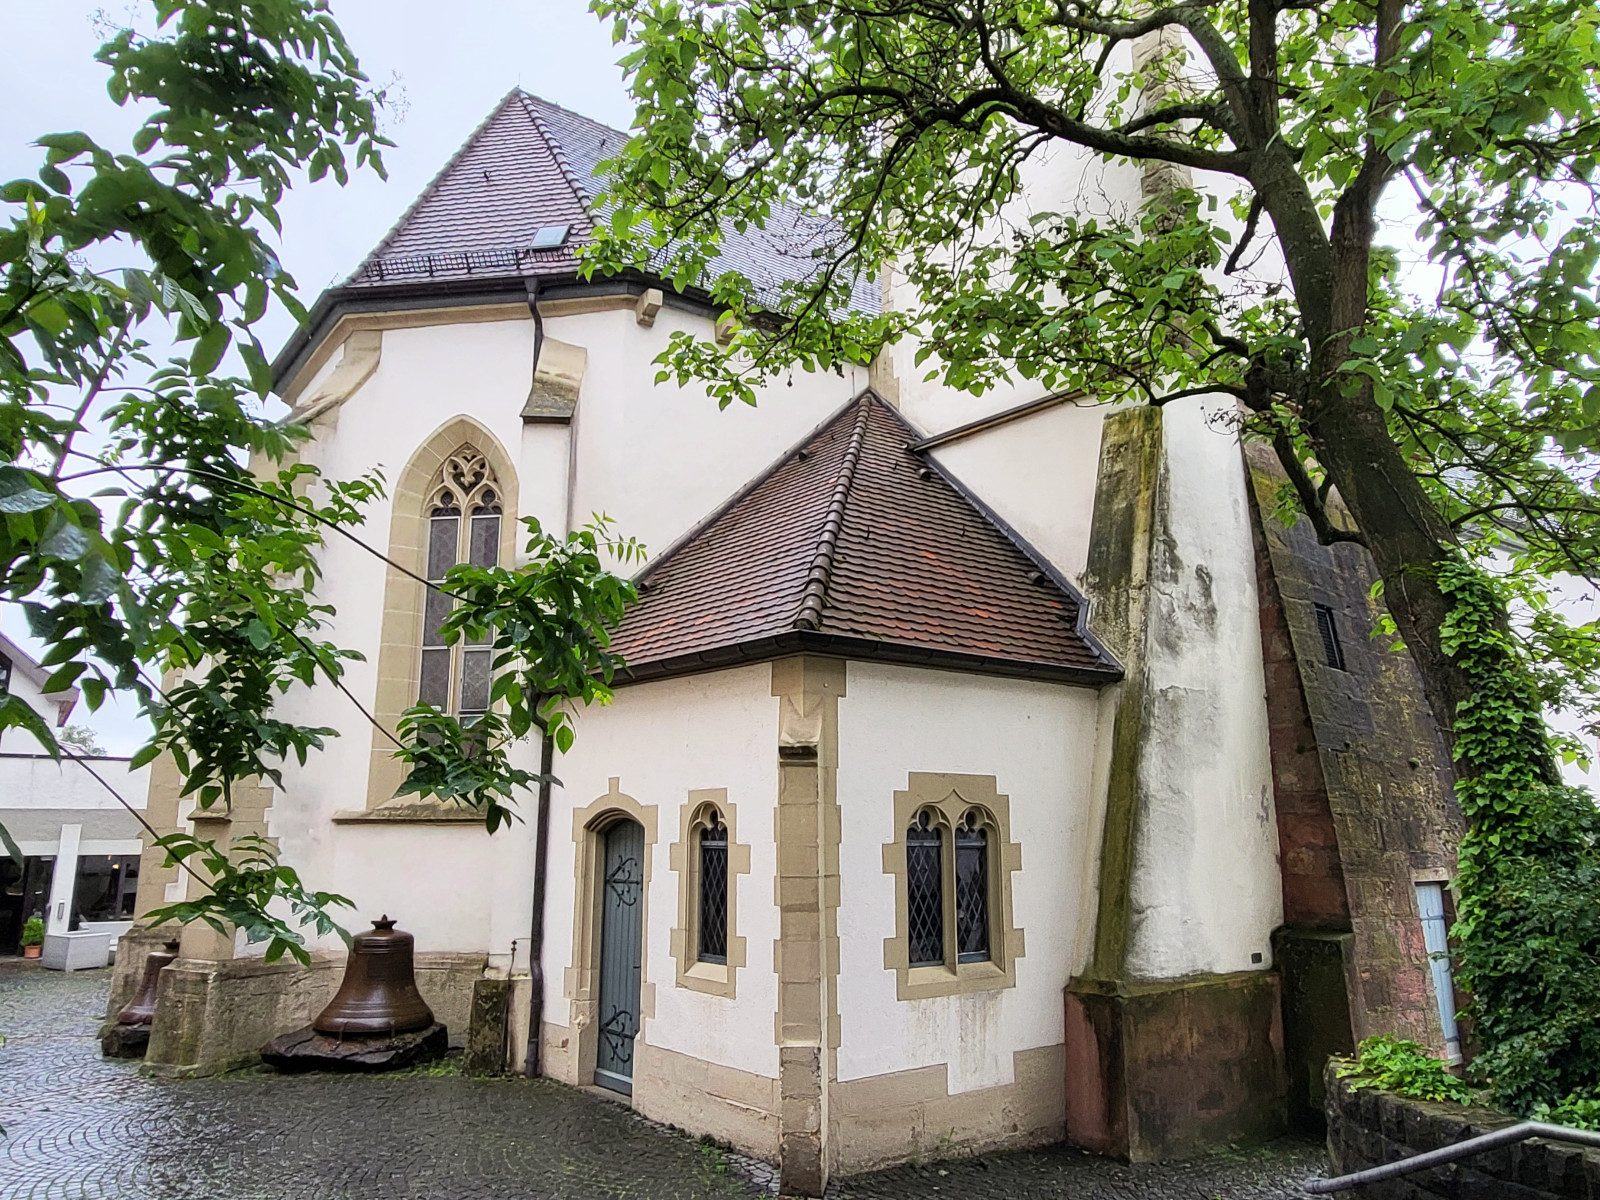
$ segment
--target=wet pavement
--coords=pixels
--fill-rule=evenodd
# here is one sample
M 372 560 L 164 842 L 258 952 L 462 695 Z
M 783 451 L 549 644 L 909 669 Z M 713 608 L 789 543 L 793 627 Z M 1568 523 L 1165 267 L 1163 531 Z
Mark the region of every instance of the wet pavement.
M 110 971 L 61 974 L 0 959 L 0 1127 L 0 1200 L 621 1200 L 717 1200 L 771 1196 L 771 1170 L 638 1117 L 627 1108 L 548 1081 L 467 1079 L 449 1063 L 413 1072 L 380 1076 L 281 1076 L 258 1070 L 187 1082 L 157 1082 L 139 1075 L 138 1063 L 102 1059 L 95 1036 L 104 1006 Z M 1304 1195 L 1296 1183 L 1323 1169 L 1320 1147 L 1286 1140 L 1260 1151 L 1228 1153 L 1182 1164 L 1129 1166 L 1057 1149 L 903 1167 L 837 1182 L 829 1193 L 838 1200 L 1255 1200 Z

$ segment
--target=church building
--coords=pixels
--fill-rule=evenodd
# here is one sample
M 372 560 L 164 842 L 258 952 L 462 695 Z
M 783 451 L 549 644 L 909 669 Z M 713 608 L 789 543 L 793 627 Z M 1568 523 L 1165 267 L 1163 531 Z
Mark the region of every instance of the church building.
M 397 566 L 334 540 L 323 562 L 331 641 L 363 652 L 344 680 L 285 697 L 292 719 L 341 731 L 309 764 L 237 797 L 226 813 L 195 814 L 169 763 L 154 764 L 148 814 L 157 827 L 268 836 L 308 885 L 353 898 L 356 929 L 385 912 L 416 937 L 420 989 L 474 1063 L 544 1074 L 779 1165 L 784 1194 L 820 1195 L 829 1178 L 887 1164 L 1061 1141 L 1135 1160 L 1185 1155 L 1317 1120 L 1322 1058 L 1372 1032 L 1404 1033 L 1445 1050 L 1454 1024 L 1448 972 L 1429 959 L 1423 916 L 1447 900 L 1460 821 L 1415 668 L 1380 637 L 1366 552 L 1273 520 L 1278 467 L 1239 439 L 1227 396 L 1109 408 L 1016 384 L 978 398 L 924 379 L 910 343 L 889 348 L 870 366 L 798 372 L 725 412 L 698 387 L 656 382 L 656 359 L 675 332 L 714 339 L 720 314 L 706 293 L 645 273 L 584 279 L 576 255 L 595 227 L 596 169 L 628 136 L 518 90 L 506 96 L 347 281 L 324 294 L 275 362 L 277 392 L 313 433 L 301 456 L 335 479 L 382 468 L 389 487 L 360 532 Z M 489 651 L 440 639 L 441 601 L 423 585 L 459 562 L 517 564 L 521 516 L 561 532 L 602 512 L 651 551 L 614 644 L 627 661 L 612 705 L 577 712 L 575 746 L 556 760 L 545 844 L 528 793 L 518 823 L 491 836 L 471 811 L 394 795 L 403 775 L 389 738 L 402 711 L 423 700 L 467 716 L 489 705 Z M 148 1064 L 176 1076 L 248 1063 L 268 1039 L 307 1022 L 338 985 L 345 946 L 324 938 L 310 968 L 262 961 L 259 948 L 194 926 L 164 976 Z M 768 230 L 729 235 L 720 264 L 771 286 L 811 269 L 809 222 L 781 213 Z M 1141 172 L 1062 152 L 1029 182 L 1042 209 L 1088 194 L 1141 203 Z M 138 879 L 141 914 L 193 886 L 148 846 Z M 896 302 L 892 277 L 856 288 L 863 310 Z M 119 953 L 115 1007 L 143 960 Z M 530 739 L 518 762 L 537 772 L 540 746 Z

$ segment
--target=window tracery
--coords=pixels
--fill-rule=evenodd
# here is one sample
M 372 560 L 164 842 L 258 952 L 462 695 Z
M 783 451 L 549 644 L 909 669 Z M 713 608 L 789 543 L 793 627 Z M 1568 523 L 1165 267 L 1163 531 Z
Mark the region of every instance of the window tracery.
M 884 941 L 884 966 L 896 973 L 898 999 L 909 1000 L 1014 987 L 1017 961 L 1024 953 L 1022 932 L 1013 925 L 1012 881 L 1021 864 L 1021 847 L 1010 840 L 1010 798 L 999 792 L 993 776 L 910 772 L 906 790 L 894 792 L 895 839 L 883 847 L 884 870 L 894 876 L 895 933 Z
M 447 456 L 428 494 L 426 577 L 431 584 L 441 583 L 451 568 L 462 563 L 488 568 L 498 562 L 503 512 L 498 481 L 486 456 L 468 443 Z M 446 643 L 441 629 L 454 604 L 450 596 L 439 587 L 429 587 L 425 598 L 418 702 L 466 717 L 487 711 L 491 691 L 493 650 L 487 641 Z

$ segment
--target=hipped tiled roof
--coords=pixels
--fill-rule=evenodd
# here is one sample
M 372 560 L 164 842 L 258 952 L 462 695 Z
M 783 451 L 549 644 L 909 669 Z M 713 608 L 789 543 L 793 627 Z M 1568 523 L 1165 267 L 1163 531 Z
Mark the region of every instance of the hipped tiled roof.
M 601 183 L 596 174 L 598 164 L 620 152 L 630 135 L 515 89 L 491 112 L 348 280 L 346 287 L 366 288 L 431 279 L 458 281 L 571 275 L 577 267 L 576 251 L 591 237 Z M 782 283 L 808 279 L 821 268 L 813 252 L 826 243 L 834 228 L 830 223 L 793 207 L 777 206 L 766 230 L 725 230 L 722 255 L 709 266 L 709 280 L 730 269 L 747 276 L 761 298 L 774 302 Z M 567 244 L 555 250 L 535 251 L 529 247 L 536 229 L 557 224 L 571 227 Z M 851 307 L 875 312 L 879 300 L 870 279 L 861 279 L 853 289 Z
M 1052 567 L 938 466 L 906 450 L 918 434 L 886 403 L 869 391 L 841 411 L 652 565 L 640 578 L 642 597 L 615 631 L 614 648 L 625 657 L 631 679 L 645 679 L 805 651 L 1097 684 L 1119 679 L 1121 670 L 1086 630 L 1083 598 Z

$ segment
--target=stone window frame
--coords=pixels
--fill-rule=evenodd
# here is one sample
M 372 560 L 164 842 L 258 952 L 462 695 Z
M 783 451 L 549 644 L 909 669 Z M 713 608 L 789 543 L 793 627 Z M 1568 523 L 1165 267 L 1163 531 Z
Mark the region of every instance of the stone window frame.
M 373 715 L 379 727 L 372 731 L 365 809 L 375 811 L 390 802 L 404 778 L 404 765 L 393 757 L 393 735 L 401 714 L 415 703 L 419 686 L 424 612 L 424 585 L 399 567 L 421 575 L 425 572 L 429 511 L 435 483 L 447 461 L 465 444 L 480 452 L 495 478 L 502 511 L 499 562 L 513 564 L 517 554 L 519 482 L 515 467 L 499 439 L 479 421 L 462 414 L 441 425 L 423 441 L 396 479 L 390 511 L 388 554 L 390 561 L 385 582 Z M 393 805 L 395 819 L 428 823 L 481 822 L 481 815 L 461 805 L 420 802 L 409 796 L 404 803 Z
M 655 990 L 650 978 L 650 909 L 651 885 L 658 831 L 657 805 L 646 805 L 620 791 L 620 777 L 609 777 L 607 793 L 573 812 L 574 871 L 575 875 L 572 963 L 563 973 L 563 991 L 570 1004 L 569 1028 L 572 1041 L 572 1084 L 593 1087 L 599 1041 L 599 998 L 605 833 L 621 819 L 632 819 L 643 828 L 640 1013 L 636 1045 L 646 1045 L 646 1021 L 655 1017 Z
M 910 772 L 906 789 L 893 794 L 894 840 L 882 846 L 883 871 L 893 877 L 895 936 L 884 939 L 884 967 L 896 973 L 897 999 L 905 1001 L 1007 989 L 1016 986 L 1016 961 L 1025 955 L 1024 934 L 1013 923 L 1012 875 L 1022 867 L 1021 846 L 1010 838 L 1009 796 L 998 792 L 996 776 Z M 906 831 L 923 811 L 942 828 L 949 864 L 944 870 L 943 892 L 945 963 L 932 966 L 910 966 Z M 956 948 L 953 832 L 969 812 L 975 812 L 990 834 L 989 885 L 990 959 L 982 962 L 960 963 Z
M 473 442 L 464 442 L 451 452 L 433 478 L 423 510 L 428 547 L 424 555 L 424 576 L 431 581 L 442 581 L 450 568 L 472 562 L 477 522 L 492 517 L 495 523 L 493 545 L 496 566 L 504 561 L 504 533 L 507 520 L 515 518 L 505 510 L 498 477 L 487 456 Z M 468 652 L 493 657 L 492 640 L 473 647 L 460 638 L 453 645 L 428 644 L 425 619 L 419 662 L 419 687 L 414 703 L 420 703 L 428 653 L 444 653 L 446 662 L 442 711 L 468 720 L 485 709 L 464 707 Z M 435 521 L 452 518 L 457 524 L 450 564 L 436 575 L 431 561 Z M 484 692 L 492 688 L 492 668 Z
M 670 933 L 670 950 L 676 964 L 676 984 L 681 988 L 728 999 L 736 998 L 737 971 L 746 965 L 746 939 L 737 933 L 737 888 L 739 876 L 750 874 L 750 845 L 738 841 L 736 805 L 727 800 L 727 789 L 692 789 L 680 811 L 680 839 L 669 847 L 669 866 L 678 876 L 678 902 L 677 923 Z M 714 810 L 727 830 L 728 847 L 727 930 L 726 963 L 703 962 L 698 959 L 700 890 L 698 832 L 709 825 L 708 816 Z

